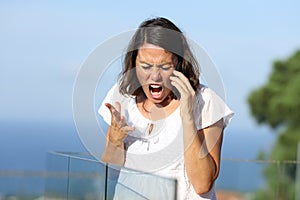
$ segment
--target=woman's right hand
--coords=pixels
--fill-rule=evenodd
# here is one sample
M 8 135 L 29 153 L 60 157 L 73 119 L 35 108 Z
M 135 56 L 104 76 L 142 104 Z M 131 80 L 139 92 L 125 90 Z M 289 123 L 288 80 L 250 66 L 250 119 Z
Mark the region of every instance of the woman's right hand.
M 113 106 L 109 103 L 105 103 L 105 106 L 110 110 L 111 114 L 111 124 L 109 128 L 108 135 L 109 142 L 113 144 L 115 146 L 119 147 L 123 146 L 123 144 L 125 137 L 129 134 L 127 133 L 134 130 L 134 127 L 131 127 L 127 125 L 126 120 L 124 116 L 121 116 L 121 104 L 118 102 L 116 102 L 116 106 L 115 107 Z

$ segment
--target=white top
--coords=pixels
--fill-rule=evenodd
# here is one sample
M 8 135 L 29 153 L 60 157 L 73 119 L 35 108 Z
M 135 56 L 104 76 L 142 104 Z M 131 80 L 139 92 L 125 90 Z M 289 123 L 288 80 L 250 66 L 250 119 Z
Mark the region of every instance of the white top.
M 134 97 L 130 97 L 122 96 L 119 91 L 117 83 L 108 93 L 98 111 L 98 112 L 110 126 L 111 116 L 110 112 L 103 103 L 110 103 L 114 106 L 116 101 L 121 102 L 121 113 L 126 119 L 128 125 L 135 127 L 135 131 L 129 133 L 124 142 L 127 149 L 126 154 L 126 158 L 124 166 L 127 168 L 139 170 L 166 177 L 177 179 L 177 199 L 215 199 L 215 194 L 214 187 L 207 194 L 199 196 L 194 190 L 187 176 L 185 168 L 183 154 L 184 150 L 183 145 L 183 137 L 182 124 L 180 116 L 180 105 L 175 111 L 165 118 L 161 120 L 152 121 L 144 117 L 139 111 Z M 201 85 L 196 94 L 196 99 L 194 109 L 194 115 L 196 126 L 198 130 L 209 126 L 223 118 L 225 128 L 234 114 L 219 96 L 208 87 Z M 118 199 L 118 193 L 122 200 L 133 198 L 133 196 L 127 198 L 123 195 L 129 195 L 128 189 L 138 192 L 147 199 L 170 199 L 168 195 L 172 195 L 172 191 L 165 186 L 157 186 L 162 184 L 157 183 L 158 178 L 146 178 L 140 174 L 140 176 L 128 176 L 125 170 L 119 175 L 119 187 L 117 184 L 115 199 Z M 153 194 L 153 191 L 160 191 L 162 194 Z M 127 193 L 122 194 L 122 189 L 126 188 Z M 152 129 L 150 136 L 149 129 Z M 161 198 L 161 195 L 166 197 Z

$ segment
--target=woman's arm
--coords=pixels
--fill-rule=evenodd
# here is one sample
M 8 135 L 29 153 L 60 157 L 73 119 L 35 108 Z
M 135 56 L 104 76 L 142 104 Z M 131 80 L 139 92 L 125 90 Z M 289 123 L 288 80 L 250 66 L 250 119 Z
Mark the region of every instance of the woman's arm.
M 125 153 L 124 142 L 112 143 L 110 138 L 112 138 L 109 136 L 113 135 L 112 131 L 110 130 L 112 129 L 110 125 L 106 134 L 106 140 L 103 153 L 102 156 L 102 161 L 105 162 L 112 164 L 120 165 L 123 166 L 125 161 Z
M 184 153 L 184 159 L 187 175 L 193 186 L 196 193 L 201 194 L 207 193 L 211 188 L 218 175 L 220 167 L 220 154 L 222 142 L 223 130 L 223 120 L 221 119 L 214 124 L 206 128 L 199 130 L 197 130 L 194 117 L 195 93 L 188 79 L 181 73 L 177 71 L 173 71 L 174 76 L 170 76 L 171 84 L 177 88 L 181 95 L 180 100 L 181 113 L 180 111 L 183 127 Z
M 132 127 L 127 126 L 125 118 L 120 114 L 121 112 L 121 106 L 119 102 L 116 102 L 116 108 L 114 107 L 110 104 L 109 103 L 105 104 L 107 106 L 111 113 L 111 124 L 108 128 L 106 135 L 106 140 L 104 148 L 104 151 L 102 155 L 102 161 L 108 163 L 120 165 L 124 165 L 125 159 L 125 151 L 124 140 L 130 130 L 131 131 L 135 129 Z
M 196 130 L 193 120 L 183 122 L 184 138 L 184 148 L 185 146 L 184 160 L 188 177 L 192 184 L 196 193 L 201 194 L 207 193 L 211 188 L 213 186 L 214 182 L 218 176 L 220 168 L 220 155 L 222 143 L 223 131 L 223 121 L 221 120 L 209 127 L 201 130 Z

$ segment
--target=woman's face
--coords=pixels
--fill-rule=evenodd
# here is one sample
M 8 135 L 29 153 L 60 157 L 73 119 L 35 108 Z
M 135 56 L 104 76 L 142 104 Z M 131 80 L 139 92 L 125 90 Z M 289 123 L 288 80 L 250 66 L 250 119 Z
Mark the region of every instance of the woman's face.
M 173 72 L 176 60 L 172 53 L 168 52 L 164 49 L 160 47 L 147 43 L 139 48 L 136 60 L 136 73 L 137 77 L 148 100 L 154 103 L 162 103 L 171 92 L 172 85 L 171 85 L 169 77 L 171 76 Z

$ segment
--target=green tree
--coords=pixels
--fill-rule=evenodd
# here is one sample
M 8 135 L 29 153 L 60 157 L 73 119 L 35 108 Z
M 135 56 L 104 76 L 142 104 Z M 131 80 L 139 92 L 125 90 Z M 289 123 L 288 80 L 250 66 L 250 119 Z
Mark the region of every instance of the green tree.
M 297 156 L 297 145 L 300 140 L 300 58 L 300 50 L 295 52 L 292 56 L 284 60 L 279 60 L 274 62 L 272 71 L 267 82 L 264 85 L 250 93 L 248 100 L 252 116 L 254 117 L 258 124 L 266 124 L 273 128 L 278 135 L 270 155 L 270 159 L 279 161 L 284 164 L 286 160 L 296 160 Z M 257 193 L 256 199 L 276 199 L 276 195 L 280 199 L 294 199 L 295 188 L 296 166 L 295 164 L 285 163 L 280 170 L 276 164 L 270 165 L 265 169 L 265 174 L 267 185 L 263 190 Z M 277 193 L 273 190 L 279 189 Z M 278 169 L 280 173 L 278 178 Z

